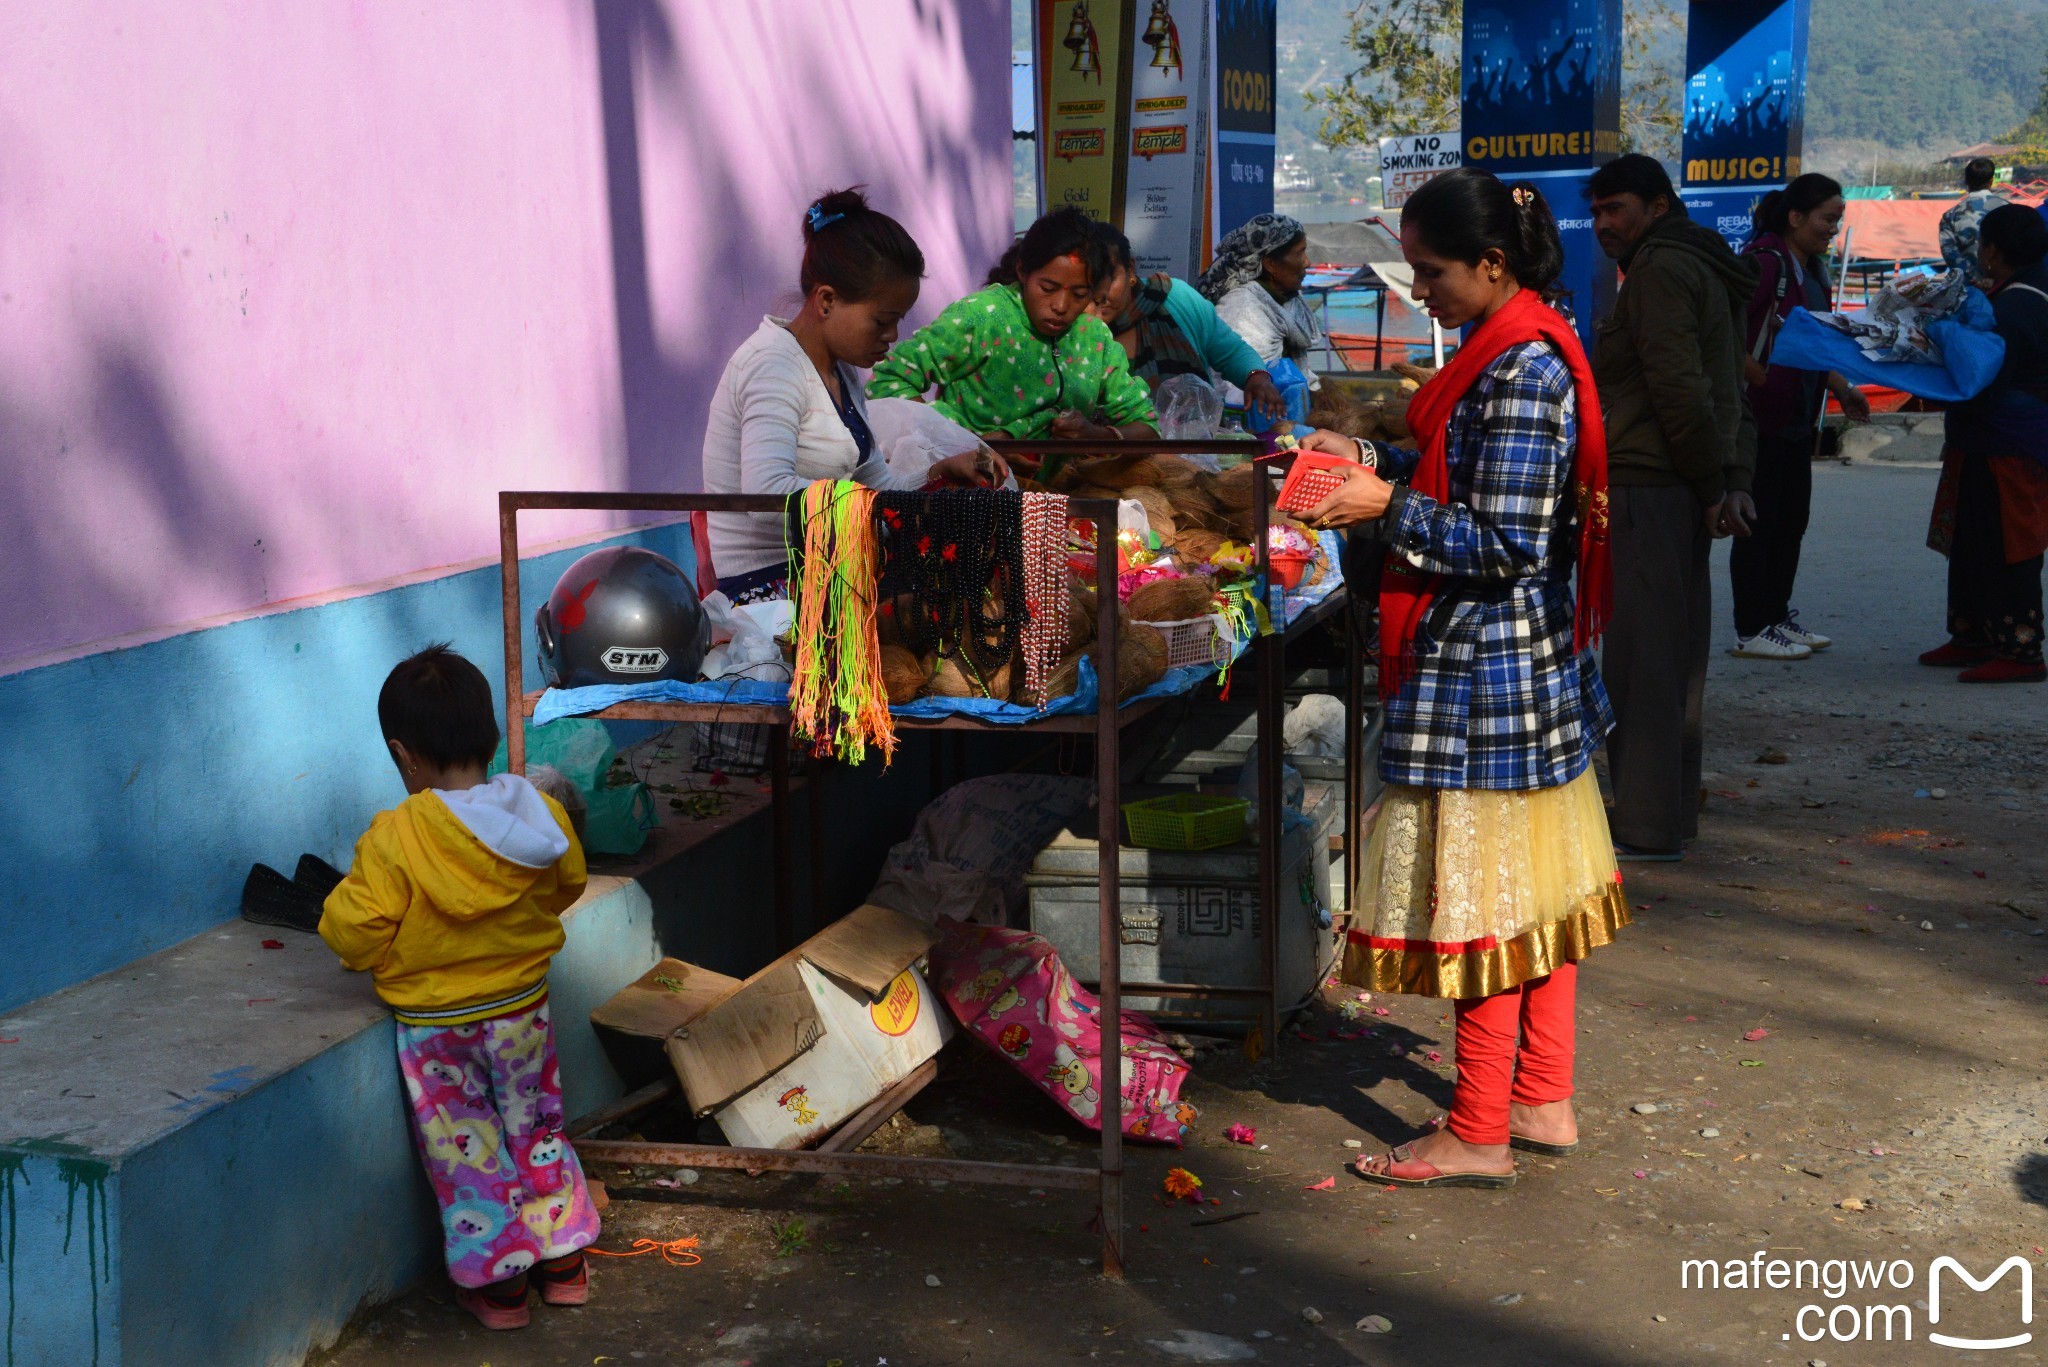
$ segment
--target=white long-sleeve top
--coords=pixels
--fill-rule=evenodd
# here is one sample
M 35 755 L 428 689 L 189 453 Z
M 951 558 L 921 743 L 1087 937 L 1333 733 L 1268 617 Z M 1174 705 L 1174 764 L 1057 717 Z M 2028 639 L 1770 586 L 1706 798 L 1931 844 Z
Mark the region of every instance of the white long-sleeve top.
M 783 321 L 770 315 L 729 360 L 712 399 L 702 451 L 705 492 L 788 495 L 819 479 L 849 479 L 877 489 L 921 487 L 891 473 L 877 448 L 865 462 L 818 371 Z M 785 561 L 784 520 L 779 514 L 713 513 L 708 518 L 715 570 L 723 578 L 753 572 Z M 838 367 L 841 385 L 865 418 L 866 406 L 862 382 L 849 367 Z

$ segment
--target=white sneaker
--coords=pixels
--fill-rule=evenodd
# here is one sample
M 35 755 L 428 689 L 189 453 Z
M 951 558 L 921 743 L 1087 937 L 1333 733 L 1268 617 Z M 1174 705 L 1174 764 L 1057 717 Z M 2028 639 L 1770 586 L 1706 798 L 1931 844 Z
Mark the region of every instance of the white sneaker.
M 1786 661 L 1806 660 L 1814 653 L 1812 648 L 1789 637 L 1780 626 L 1773 626 L 1752 637 L 1740 638 L 1732 654 L 1742 657 Z
M 1788 610 L 1787 619 L 1776 628 L 1783 636 L 1795 643 L 1807 646 L 1812 651 L 1821 651 L 1833 645 L 1832 639 L 1819 633 L 1808 630 L 1799 625 L 1798 618 L 1796 610 Z

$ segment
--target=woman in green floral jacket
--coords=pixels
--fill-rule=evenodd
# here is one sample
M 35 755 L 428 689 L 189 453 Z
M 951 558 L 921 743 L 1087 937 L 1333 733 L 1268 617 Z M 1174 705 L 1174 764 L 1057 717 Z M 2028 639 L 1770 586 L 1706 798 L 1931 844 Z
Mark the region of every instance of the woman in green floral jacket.
M 1141 439 L 1156 435 L 1156 414 L 1147 386 L 1130 372 L 1127 355 L 1104 323 L 1087 312 L 1096 284 L 1111 271 L 1103 245 L 1079 210 L 1064 209 L 1039 219 L 1004 260 L 988 287 L 950 305 L 938 318 L 901 343 L 874 370 L 868 397 L 921 398 L 936 386 L 935 409 L 983 437 Z

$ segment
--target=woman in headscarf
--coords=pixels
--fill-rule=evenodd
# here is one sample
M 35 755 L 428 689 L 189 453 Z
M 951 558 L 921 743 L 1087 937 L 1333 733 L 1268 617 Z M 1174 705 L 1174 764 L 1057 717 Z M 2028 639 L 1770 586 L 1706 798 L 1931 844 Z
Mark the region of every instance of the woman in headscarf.
M 1918 657 L 1923 666 L 1961 668 L 1960 681 L 1974 683 L 2048 681 L 2042 646 L 2044 549 L 2048 549 L 2048 223 L 2031 207 L 2012 205 L 1991 210 L 1979 228 L 1979 267 L 1991 281 L 1995 328 L 2007 347 L 2002 367 L 1992 384 L 1975 398 L 1950 408 L 1946 420 L 1947 445 L 1928 544 L 1948 556 L 1948 643 Z
M 1324 346 L 1323 332 L 1301 289 L 1308 267 L 1306 230 L 1295 218 L 1262 213 L 1233 230 L 1220 241 L 1215 259 L 1198 283 L 1200 294 L 1216 304 L 1219 317 L 1269 365 L 1287 358 L 1301 368 L 1312 390 L 1320 386 L 1307 361 L 1310 352 Z
M 1379 447 L 1305 518 L 1386 547 L 1380 591 L 1383 803 L 1362 859 L 1343 976 L 1371 989 L 1455 1000 L 1457 1082 L 1445 1129 L 1355 1165 L 1371 1181 L 1398 1185 L 1508 1187 L 1516 1180 L 1512 1148 L 1559 1156 L 1577 1148 L 1573 1087 L 1577 963 L 1630 921 L 1591 757 L 1613 723 L 1592 652 L 1610 601 L 1606 438 L 1589 365 L 1574 329 L 1540 298 L 1563 264 L 1553 215 L 1536 189 L 1469 169 L 1443 174 L 1415 192 L 1402 216 L 1402 250 L 1415 272 L 1414 296 L 1446 329 L 1473 328 L 1451 362 L 1417 393 L 1408 414 L 1420 451 Z M 1387 481 L 1410 471 L 1405 489 Z
M 1243 391 L 1248 406 L 1274 419 L 1284 414 L 1285 403 L 1258 353 L 1222 320 L 1216 307 L 1190 285 L 1161 271 L 1144 277 L 1138 273 L 1129 238 L 1108 223 L 1097 223 L 1094 229 L 1110 255 L 1111 273 L 1096 295 L 1095 312 L 1107 324 L 1128 357 L 1131 372 L 1156 391 L 1163 380 L 1185 373 L 1209 380 L 1218 377 Z

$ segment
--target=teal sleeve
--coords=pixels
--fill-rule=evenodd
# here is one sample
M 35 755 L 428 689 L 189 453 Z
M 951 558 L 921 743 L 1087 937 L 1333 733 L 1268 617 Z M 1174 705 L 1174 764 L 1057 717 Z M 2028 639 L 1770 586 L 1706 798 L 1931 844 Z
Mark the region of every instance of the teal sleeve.
M 1184 281 L 1174 279 L 1169 290 L 1166 306 L 1170 316 L 1217 374 L 1241 390 L 1251 374 L 1267 367 L 1256 351 L 1220 318 L 1214 305 Z

